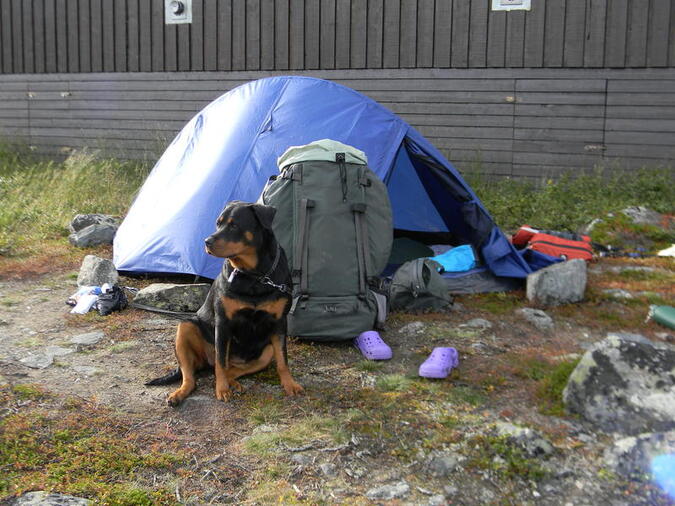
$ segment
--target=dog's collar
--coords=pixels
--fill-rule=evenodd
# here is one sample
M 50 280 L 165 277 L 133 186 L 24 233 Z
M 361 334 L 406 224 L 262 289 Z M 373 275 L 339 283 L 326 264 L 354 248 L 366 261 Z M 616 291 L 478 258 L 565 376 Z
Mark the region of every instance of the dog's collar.
M 275 256 L 272 265 L 266 274 L 260 275 L 254 272 L 248 271 L 243 271 L 236 268 L 233 269 L 228 278 L 228 282 L 232 283 L 237 274 L 241 273 L 252 277 L 256 277 L 257 282 L 270 286 L 284 293 L 291 295 L 292 291 L 287 285 L 274 283 L 270 276 L 276 269 L 279 263 L 281 256 L 281 247 L 277 242 Z

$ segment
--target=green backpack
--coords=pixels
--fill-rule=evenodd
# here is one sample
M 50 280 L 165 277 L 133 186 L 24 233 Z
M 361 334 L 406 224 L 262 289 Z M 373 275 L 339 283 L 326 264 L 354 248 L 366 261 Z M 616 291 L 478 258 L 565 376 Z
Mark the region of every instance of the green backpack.
M 320 140 L 307 145 L 289 148 L 278 160 L 281 175 L 271 177 L 258 202 L 277 208 L 272 228 L 288 258 L 293 280 L 293 301 L 288 317 L 288 334 L 305 339 L 331 341 L 352 339 L 382 323 L 386 314 L 386 298 L 372 290 L 376 280 L 387 264 L 393 239 L 392 214 L 386 186 L 367 166 L 366 154 L 356 148 L 331 140 Z
M 398 268 L 394 275 L 389 288 L 389 300 L 391 311 L 441 311 L 447 308 L 453 303 L 445 281 L 442 276 L 438 273 L 439 263 L 429 258 L 418 258 L 413 260 L 406 262 Z

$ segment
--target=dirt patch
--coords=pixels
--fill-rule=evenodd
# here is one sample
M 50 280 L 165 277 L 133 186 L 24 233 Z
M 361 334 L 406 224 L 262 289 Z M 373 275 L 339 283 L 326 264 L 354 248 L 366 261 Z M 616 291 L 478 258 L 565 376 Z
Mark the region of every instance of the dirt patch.
M 133 482 L 153 503 L 345 503 L 478 504 L 495 503 L 596 504 L 612 502 L 639 504 L 669 504 L 654 485 L 624 482 L 604 469 L 602 454 L 611 439 L 575 417 L 551 415 L 551 406 L 544 402 L 546 386 L 557 364 L 571 361 L 610 331 L 638 332 L 654 340 L 670 340 L 668 330 L 643 320 L 654 293 L 673 304 L 673 262 L 613 260 L 591 265 L 590 301 L 547 311 L 556 324 L 553 330 L 541 332 L 516 314 L 516 309 L 529 306 L 521 292 L 457 297 L 454 309 L 443 314 L 392 314 L 382 335 L 393 350 L 394 359 L 381 363 L 367 362 L 351 344 L 319 344 L 292 340 L 288 348 L 294 378 L 305 387 L 306 395 L 293 399 L 284 397 L 274 370 L 242 379 L 245 392 L 226 404 L 215 400 L 213 377 L 201 376 L 197 389 L 179 409 L 168 408 L 164 401 L 170 387 L 144 387 L 143 382 L 175 366 L 172 344 L 177 320 L 131 309 L 106 317 L 69 315 L 65 300 L 75 289 L 75 272 L 7 276 L 0 283 L 0 358 L 6 391 L 13 391 L 1 415 L 5 421 L 25 413 L 71 413 L 63 406 L 78 400 L 82 416 L 98 420 L 91 410 L 103 410 L 115 423 L 114 438 L 136 440 L 172 456 L 166 465 L 150 464 L 130 473 L 105 479 L 120 483 Z M 556 447 L 551 457 L 530 457 L 504 446 L 490 428 L 498 421 L 508 421 L 536 429 Z M 455 346 L 460 352 L 460 367 L 446 380 L 423 380 L 416 375 L 418 366 L 435 346 Z M 47 488 L 101 498 L 110 493 L 75 482 L 68 485 L 45 481 Z M 25 358 L 44 355 L 48 349 L 54 352 L 51 364 L 41 369 L 27 367 Z M 1 491 L 5 498 L 32 488 L 24 475 L 17 475 L 17 482 Z M 102 333 L 96 345 L 74 345 L 71 338 L 91 332 Z M 619 300 L 603 293 L 606 287 L 631 291 L 632 299 Z M 49 393 L 49 400 L 19 393 L 33 385 Z M 650 275 L 617 275 L 636 266 L 653 268 Z M 470 323 L 477 318 L 489 321 L 489 326 Z M 121 284 L 139 284 L 123 277 Z

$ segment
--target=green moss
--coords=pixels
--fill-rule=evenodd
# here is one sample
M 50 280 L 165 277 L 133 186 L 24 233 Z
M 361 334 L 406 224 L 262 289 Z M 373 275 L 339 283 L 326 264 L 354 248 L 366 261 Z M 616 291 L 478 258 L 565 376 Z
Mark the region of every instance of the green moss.
M 400 374 L 388 374 L 377 378 L 376 383 L 376 387 L 380 390 L 386 392 L 400 392 L 408 390 L 413 382 L 408 378 Z
M 25 400 L 35 400 L 40 399 L 46 396 L 44 390 L 40 387 L 36 385 L 30 384 L 19 384 L 12 387 L 12 391 L 18 399 Z
M 381 361 L 367 360 L 362 360 L 354 364 L 354 368 L 361 371 L 368 372 L 375 372 L 380 370 L 385 366 Z
M 540 459 L 529 457 L 524 450 L 514 444 L 505 436 L 494 436 L 486 434 L 479 434 L 468 441 L 467 446 L 471 451 L 466 467 L 492 471 L 503 479 L 511 479 L 518 477 L 528 480 L 539 481 L 546 477 L 548 473 L 541 463 Z
M 581 358 L 574 360 L 561 362 L 556 365 L 542 377 L 536 392 L 537 397 L 540 401 L 539 410 L 542 414 L 553 416 L 565 416 L 565 410 L 562 398 L 562 393 L 572 373 L 578 364 Z

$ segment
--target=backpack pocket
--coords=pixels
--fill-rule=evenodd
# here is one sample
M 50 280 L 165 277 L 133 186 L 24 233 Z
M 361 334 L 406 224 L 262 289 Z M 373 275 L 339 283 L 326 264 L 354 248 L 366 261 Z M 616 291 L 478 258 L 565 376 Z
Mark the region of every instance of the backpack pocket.
M 288 315 L 288 335 L 319 341 L 336 341 L 356 338 L 360 333 L 374 328 L 377 309 L 377 305 L 371 292 L 368 297 L 361 298 L 355 295 L 332 297 L 298 297 L 294 299 L 292 308 Z

